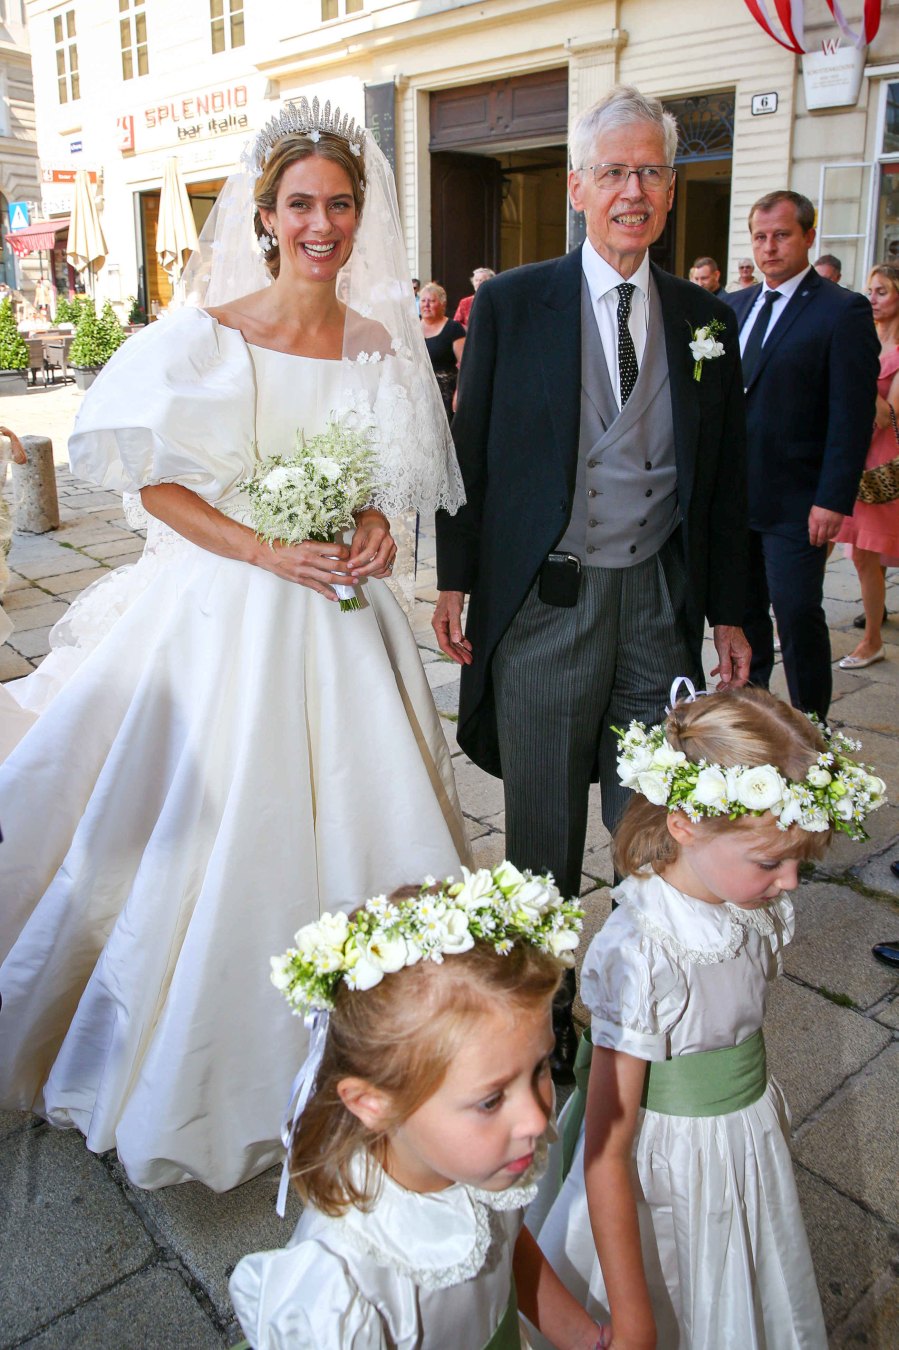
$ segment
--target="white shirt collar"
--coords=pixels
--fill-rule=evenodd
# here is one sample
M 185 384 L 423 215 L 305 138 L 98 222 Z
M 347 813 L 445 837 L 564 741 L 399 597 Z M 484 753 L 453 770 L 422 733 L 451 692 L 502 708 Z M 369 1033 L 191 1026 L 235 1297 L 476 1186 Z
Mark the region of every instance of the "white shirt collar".
M 760 302 L 768 292 L 775 290 L 788 301 L 793 296 L 812 269 L 812 265 L 808 264 L 806 268 L 789 279 L 773 287 L 769 285 L 766 280 L 763 284 L 758 298 Z
M 595 303 L 625 280 L 596 250 L 586 238 L 582 250 L 582 265 L 591 297 Z M 648 297 L 650 270 L 649 256 L 647 251 L 636 272 L 628 279 L 641 293 L 644 298 Z

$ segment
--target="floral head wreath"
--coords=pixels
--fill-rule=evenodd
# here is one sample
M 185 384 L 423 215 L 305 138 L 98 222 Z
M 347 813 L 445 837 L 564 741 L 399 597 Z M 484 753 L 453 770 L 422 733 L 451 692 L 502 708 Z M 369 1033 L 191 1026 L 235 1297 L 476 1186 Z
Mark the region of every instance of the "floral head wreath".
M 498 867 L 471 872 L 463 866 L 461 881 L 449 878 L 439 885 L 427 877 L 418 895 L 392 902 L 382 895 L 371 898 L 350 918 L 344 912 L 328 913 L 297 931 L 292 948 L 271 960 L 271 982 L 282 991 L 295 1014 L 304 1016 L 311 1033 L 308 1056 L 294 1083 L 282 1126 L 282 1139 L 289 1154 L 291 1141 L 314 1085 L 324 1051 L 329 1016 L 340 983 L 357 992 L 373 988 L 388 975 L 426 960 L 441 964 L 445 958 L 471 949 L 477 940 L 489 943 L 500 956 L 511 952 L 516 942 L 526 941 L 571 967 L 584 915 L 574 900 L 564 900 L 550 875 L 535 876 L 503 861 Z M 276 1210 L 283 1217 L 289 1180 L 288 1159 L 284 1160 Z
M 617 772 L 622 785 L 645 796 L 653 804 L 684 812 L 695 823 L 705 817 L 760 815 L 770 811 L 783 831 L 795 824 L 805 831 L 820 832 L 831 827 L 861 841 L 868 837 L 862 825 L 868 814 L 886 802 L 886 784 L 868 768 L 848 756 L 861 748 L 859 743 L 827 728 L 813 717 L 828 744 L 801 780 L 789 780 L 773 765 L 723 767 L 706 761 L 693 762 L 668 742 L 664 724 L 655 724 L 648 731 L 643 723 L 632 721 L 626 732 L 614 727 L 618 740 Z M 688 688 L 688 703 L 699 696 L 688 679 L 677 679 L 671 689 L 672 706 L 680 683 Z
M 435 890 L 434 879 L 427 879 L 418 895 L 392 902 L 382 895 L 368 900 L 351 918 L 344 913 L 327 914 L 296 932 L 294 946 L 281 956 L 271 958 L 272 982 L 281 990 L 296 1013 L 333 1008 L 338 986 L 342 983 L 352 990 L 367 990 L 380 983 L 384 976 L 426 959 L 440 964 L 445 957 L 470 950 L 477 939 L 491 944 L 500 955 L 508 954 L 516 941 L 526 941 L 571 966 L 584 914 L 574 902 L 562 898 L 551 877 L 521 873 L 506 860 L 492 871 L 462 869 L 462 880 L 447 879 Z

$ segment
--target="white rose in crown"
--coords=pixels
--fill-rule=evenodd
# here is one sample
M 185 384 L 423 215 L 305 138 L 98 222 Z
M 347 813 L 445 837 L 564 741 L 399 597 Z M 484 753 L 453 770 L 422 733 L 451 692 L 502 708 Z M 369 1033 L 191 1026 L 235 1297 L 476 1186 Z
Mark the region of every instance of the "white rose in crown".
M 666 739 L 652 754 L 652 769 L 664 769 L 673 768 L 686 761 L 685 753 L 674 748 Z
M 639 774 L 637 783 L 638 791 L 654 805 L 666 805 L 668 798 L 668 782 L 663 774 L 652 770 Z
M 750 811 L 765 811 L 782 806 L 785 784 L 777 770 L 770 766 L 765 765 L 748 769 L 740 774 L 737 786 L 737 800 Z
M 622 784 L 627 787 L 633 787 L 641 773 L 648 770 L 653 761 L 653 752 L 647 745 L 637 745 L 625 755 L 618 759 L 618 772 Z
M 826 786 L 832 782 L 832 774 L 825 768 L 818 766 L 813 766 L 807 773 L 806 777 L 808 782 L 815 787 L 822 787 Z
M 567 965 L 574 963 L 571 952 L 575 950 L 580 940 L 580 934 L 565 929 L 561 929 L 548 934 L 547 944 L 552 955 Z
M 407 944 L 401 936 L 390 937 L 381 930 L 376 930 L 368 941 L 364 956 L 385 973 L 393 973 L 403 968 L 407 963 Z
M 708 767 L 699 771 L 692 795 L 693 800 L 702 805 L 723 810 L 727 807 L 728 800 L 727 783 L 725 776 L 718 768 Z
M 445 933 L 443 941 L 443 951 L 447 953 L 458 954 L 471 949 L 474 945 L 474 939 L 470 931 L 468 917 L 466 913 L 459 909 L 453 909 L 448 912 L 445 918 Z
M 451 886 L 448 892 L 458 907 L 464 910 L 475 910 L 489 904 L 494 893 L 494 885 L 492 875 L 488 869 L 482 868 L 472 873 L 463 865 L 463 883 Z

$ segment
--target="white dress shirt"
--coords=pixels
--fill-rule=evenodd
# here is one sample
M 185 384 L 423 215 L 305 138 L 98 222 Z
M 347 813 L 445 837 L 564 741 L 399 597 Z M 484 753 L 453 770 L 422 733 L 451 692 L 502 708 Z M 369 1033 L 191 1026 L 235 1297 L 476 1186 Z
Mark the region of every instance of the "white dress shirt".
M 765 295 L 775 289 L 781 297 L 773 302 L 771 315 L 763 343 L 767 342 L 788 303 L 812 268 L 810 263 L 806 268 L 789 279 L 773 287 L 766 282 L 762 286 L 751 310 L 740 331 L 739 337 L 741 356 L 744 351 L 752 328 L 763 306 Z
M 617 312 L 620 297 L 616 288 L 625 281 L 606 260 L 602 258 L 587 239 L 584 243 L 582 253 L 582 265 L 592 302 L 613 392 L 620 410 L 621 402 L 618 361 L 618 335 Z M 634 345 L 638 366 L 642 365 L 649 324 L 649 285 L 650 269 L 648 252 L 635 273 L 627 280 L 636 288 L 632 295 L 628 325 Z

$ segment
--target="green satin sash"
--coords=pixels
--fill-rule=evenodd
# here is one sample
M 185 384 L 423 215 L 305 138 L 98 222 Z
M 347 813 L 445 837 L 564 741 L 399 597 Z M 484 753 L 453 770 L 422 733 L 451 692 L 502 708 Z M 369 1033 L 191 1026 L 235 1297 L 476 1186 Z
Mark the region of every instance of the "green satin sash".
M 641 1103 L 644 1108 L 663 1114 L 690 1117 L 706 1117 L 728 1114 L 752 1104 L 764 1094 L 767 1084 L 766 1055 L 763 1034 L 761 1028 L 740 1045 L 684 1055 L 648 1064 Z M 569 1172 L 584 1118 L 587 1085 L 593 1048 L 589 1030 L 581 1038 L 575 1064 L 576 1087 L 561 1123 L 561 1160 L 563 1181 Z
M 483 1350 L 521 1350 L 520 1328 L 516 1290 L 513 1281 L 508 1305 L 500 1323 Z

